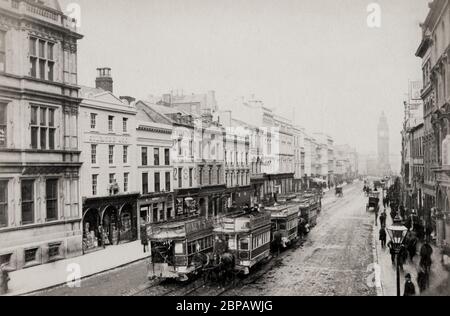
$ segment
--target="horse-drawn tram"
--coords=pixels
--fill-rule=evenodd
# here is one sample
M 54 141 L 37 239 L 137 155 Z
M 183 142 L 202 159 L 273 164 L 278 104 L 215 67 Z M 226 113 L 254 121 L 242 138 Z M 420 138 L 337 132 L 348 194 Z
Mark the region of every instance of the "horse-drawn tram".
M 270 256 L 271 230 L 271 213 L 266 211 L 262 212 L 256 211 L 251 212 L 243 212 L 227 215 L 222 218 L 216 223 L 213 231 L 215 238 L 228 241 L 228 251 L 235 257 L 235 269 L 240 271 L 245 274 L 249 274 L 251 268 Z
M 304 220 L 309 226 L 311 228 L 315 227 L 317 224 L 317 220 L 318 214 L 321 210 L 321 202 L 317 200 L 315 196 L 313 195 L 307 195 L 303 197 L 304 198 L 298 200 L 299 204 L 299 209 L 298 216 Z
M 272 231 L 272 236 L 277 234 L 281 237 L 282 245 L 285 248 L 290 245 L 298 239 L 298 231 L 299 219 L 298 215 L 299 205 L 291 203 L 284 205 L 276 205 L 265 209 L 271 213 Z
M 147 231 L 148 239 L 150 243 L 152 255 L 152 262 L 149 268 L 148 277 L 150 279 L 156 278 L 165 279 L 176 279 L 180 281 L 187 281 L 191 275 L 197 273 L 203 267 L 195 262 L 194 257 L 199 254 L 207 254 L 212 252 L 213 248 L 213 221 L 204 218 L 196 217 L 197 218 L 186 219 L 154 225 L 147 225 Z

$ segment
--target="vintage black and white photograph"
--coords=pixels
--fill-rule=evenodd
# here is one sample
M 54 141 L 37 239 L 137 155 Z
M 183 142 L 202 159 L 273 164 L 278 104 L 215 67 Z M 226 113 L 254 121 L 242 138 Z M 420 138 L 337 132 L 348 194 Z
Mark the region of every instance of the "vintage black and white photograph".
M 352 296 L 450 296 L 450 7 L 448 0 L 0 0 L 0 296 L 75 296 L 178 297 L 172 311 L 273 311 L 271 297 Z M 220 298 L 223 305 L 191 304 L 189 298 Z

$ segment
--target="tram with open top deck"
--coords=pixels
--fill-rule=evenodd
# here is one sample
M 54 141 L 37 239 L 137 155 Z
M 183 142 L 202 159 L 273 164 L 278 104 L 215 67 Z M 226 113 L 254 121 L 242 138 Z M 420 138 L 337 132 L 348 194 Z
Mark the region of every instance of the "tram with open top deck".
M 283 248 L 286 248 L 296 241 L 298 238 L 298 232 L 299 218 L 298 216 L 299 204 L 290 202 L 289 204 L 277 205 L 270 207 L 264 208 L 271 213 L 272 231 L 272 236 L 277 233 L 280 234 Z
M 156 278 L 161 279 L 175 279 L 181 281 L 186 281 L 194 274 L 200 271 L 202 266 L 193 261 L 194 255 L 211 253 L 213 249 L 213 221 L 202 217 L 193 217 L 195 218 L 182 219 L 170 222 L 159 224 L 151 224 L 147 225 L 147 234 L 151 249 L 152 257 L 151 263 L 148 270 L 148 278 L 152 279 Z
M 251 212 L 242 212 L 226 215 L 215 223 L 213 231 L 214 237 L 226 241 L 228 250 L 235 257 L 235 269 L 246 274 L 250 274 L 250 269 L 270 256 L 271 230 L 271 213 L 266 211 L 253 211 Z

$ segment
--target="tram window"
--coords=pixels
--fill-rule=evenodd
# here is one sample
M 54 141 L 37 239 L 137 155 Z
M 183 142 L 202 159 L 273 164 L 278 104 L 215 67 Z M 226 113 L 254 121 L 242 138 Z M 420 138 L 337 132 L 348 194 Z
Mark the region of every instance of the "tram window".
M 240 249 L 243 250 L 249 250 L 249 240 L 247 239 L 241 239 L 240 242 Z
M 178 242 L 176 243 L 175 244 L 175 254 L 184 254 L 184 250 L 183 243 L 179 242 Z
M 282 221 L 284 222 L 280 222 L 279 226 L 280 230 L 286 230 L 286 222 Z

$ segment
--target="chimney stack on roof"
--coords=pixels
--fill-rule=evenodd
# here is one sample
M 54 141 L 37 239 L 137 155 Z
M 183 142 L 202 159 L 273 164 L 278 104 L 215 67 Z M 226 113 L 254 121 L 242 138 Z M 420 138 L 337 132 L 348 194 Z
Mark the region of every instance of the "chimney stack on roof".
M 97 68 L 96 88 L 105 90 L 110 92 L 113 93 L 113 80 L 111 76 L 111 68 L 110 68 L 104 67 L 106 68 Z

